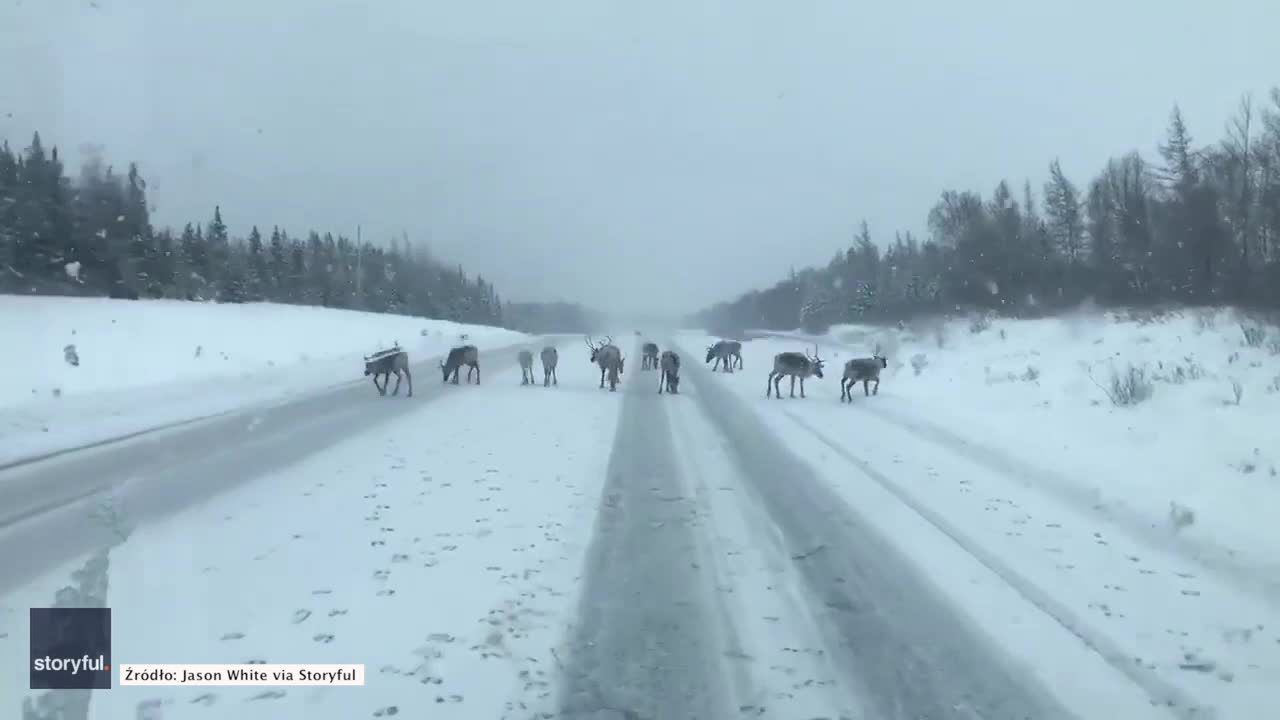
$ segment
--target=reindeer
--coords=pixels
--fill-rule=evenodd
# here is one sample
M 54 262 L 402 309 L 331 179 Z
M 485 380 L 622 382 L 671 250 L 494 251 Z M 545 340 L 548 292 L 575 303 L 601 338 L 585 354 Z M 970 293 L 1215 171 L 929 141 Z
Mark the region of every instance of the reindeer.
M 558 379 L 556 376 L 556 368 L 558 361 L 558 350 L 553 346 L 548 346 L 543 348 L 540 355 L 542 364 L 544 371 L 544 388 L 550 384 L 554 384 L 558 386 Z
M 864 384 L 864 395 L 878 394 L 878 387 L 880 383 L 880 371 L 887 367 L 887 359 L 876 352 L 871 358 L 855 358 L 846 362 L 841 383 L 842 392 L 841 401 L 847 400 L 852 403 L 851 389 L 860 381 Z M 868 391 L 869 384 L 873 379 L 875 383 L 874 391 Z
M 365 356 L 365 376 L 373 375 L 373 382 L 380 395 L 385 396 L 390 375 L 394 373 L 397 378 L 397 383 L 391 395 L 398 395 L 402 374 L 408 381 L 408 397 L 412 397 L 412 379 L 408 364 L 408 355 L 397 345 L 391 349 L 382 351 L 370 356 Z M 383 384 L 378 385 L 378 375 L 383 375 Z
M 804 389 L 804 380 L 812 375 L 822 379 L 823 375 L 822 370 L 824 361 L 819 358 L 816 343 L 813 357 L 795 352 L 786 352 L 775 355 L 773 370 L 770 372 L 767 384 L 766 398 L 770 396 L 770 389 L 776 392 L 776 398 L 781 399 L 780 382 L 783 376 L 791 376 L 791 397 L 795 398 L 795 387 L 796 377 L 800 379 L 801 398 L 805 398 Z
M 480 384 L 480 371 L 478 363 L 478 349 L 473 345 L 464 345 L 452 349 L 445 360 L 440 363 L 443 374 L 443 379 L 446 383 L 452 374 L 452 384 L 458 384 L 460 367 L 465 364 L 469 367 L 467 378 L 469 384 L 474 370 L 476 378 L 476 384 Z
M 714 358 L 713 372 L 723 364 L 726 372 L 732 372 L 736 361 L 736 365 L 740 370 L 742 366 L 741 349 L 741 343 L 736 341 L 721 340 L 708 347 L 707 355 L 704 362 L 711 362 Z
M 533 383 L 533 355 L 531 351 L 527 350 L 520 350 L 518 353 L 518 361 L 522 371 L 522 380 L 521 385 L 529 385 Z
M 642 370 L 658 369 L 659 363 L 659 347 L 654 343 L 648 342 L 643 344 L 642 349 L 643 354 L 642 359 Z
M 590 362 L 598 364 L 601 370 L 601 379 L 600 388 L 604 387 L 605 378 L 607 373 L 611 391 L 615 391 L 621 373 L 623 369 L 624 360 L 619 349 L 613 344 L 611 336 L 607 336 L 606 340 L 598 346 L 592 343 L 591 337 L 586 338 L 587 346 L 591 349 Z
M 658 389 L 659 394 L 663 393 L 664 383 L 667 393 L 678 394 L 679 375 L 680 359 L 677 353 L 669 350 L 662 353 L 660 361 L 660 379 Z

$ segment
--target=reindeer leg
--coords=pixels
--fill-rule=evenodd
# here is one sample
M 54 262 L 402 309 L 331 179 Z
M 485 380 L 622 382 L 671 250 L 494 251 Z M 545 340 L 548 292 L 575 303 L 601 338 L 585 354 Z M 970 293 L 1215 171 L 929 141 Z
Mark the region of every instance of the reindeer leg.
M 790 379 L 790 397 L 793 398 L 795 397 L 796 376 L 791 374 Z
M 872 394 L 874 395 L 878 395 L 878 389 L 880 382 L 879 378 L 877 378 L 875 382 L 875 387 Z
M 395 373 L 397 379 L 397 383 L 392 393 L 393 396 L 398 396 L 398 394 L 402 378 L 401 373 L 398 369 Z M 389 382 L 389 375 L 388 377 L 388 384 Z
M 864 390 L 864 396 L 870 396 L 869 389 L 869 380 L 863 380 Z
M 381 396 L 385 394 L 384 388 L 379 385 L 378 380 L 378 374 L 375 373 L 372 377 L 373 383 Z
M 805 378 L 801 376 L 800 381 L 800 385 L 801 399 L 805 398 L 804 388 L 804 384 Z
M 774 378 L 774 373 L 770 371 L 766 384 L 766 398 L 770 397 L 772 388 L 772 382 Z
M 476 375 L 476 380 L 475 382 L 478 386 L 481 382 L 481 371 L 478 362 L 474 367 Z
M 775 397 L 777 399 L 781 399 L 780 383 L 783 376 L 784 375 L 780 374 L 775 377 L 774 381 Z
M 412 379 L 411 374 L 407 366 L 404 371 L 406 378 L 408 382 L 408 388 L 407 397 L 413 397 L 413 383 Z

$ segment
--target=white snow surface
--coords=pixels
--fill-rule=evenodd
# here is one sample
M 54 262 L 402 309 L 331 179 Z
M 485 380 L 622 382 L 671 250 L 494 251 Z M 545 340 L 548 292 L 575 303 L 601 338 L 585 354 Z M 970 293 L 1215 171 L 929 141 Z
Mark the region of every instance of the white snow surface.
M 1030 321 L 998 320 L 974 333 L 970 321 L 938 322 L 902 329 L 843 326 L 820 338 L 792 332 L 743 343 L 744 369 L 718 377 L 751 403 L 776 433 L 873 521 L 882 524 L 932 576 L 957 580 L 943 586 L 990 631 L 1001 626 L 994 593 L 1014 591 L 1024 602 L 1005 617 L 1041 615 L 1082 640 L 1153 697 L 1224 718 L 1266 716 L 1280 675 L 1280 533 L 1274 519 L 1280 510 L 1279 357 L 1272 346 L 1248 347 L 1234 313 L 1201 311 L 1143 318 L 1089 315 Z M 806 381 L 806 399 L 789 399 L 789 380 L 782 381 L 783 400 L 765 399 L 765 380 L 778 351 L 813 351 L 815 342 L 825 363 L 825 378 Z M 867 397 L 859 384 L 850 405 L 839 402 L 843 362 L 878 350 L 889 359 L 878 395 Z M 1108 387 L 1113 367 L 1123 372 L 1132 363 L 1153 379 L 1153 396 L 1136 406 L 1116 407 L 1090 377 Z M 927 534 L 916 525 L 943 535 L 991 572 L 962 581 L 944 552 L 923 550 Z M 1035 667 L 1053 667 L 1052 655 L 1013 631 L 994 634 L 1012 653 Z M 687 351 L 698 354 L 716 338 L 691 333 L 681 336 Z M 881 507 L 885 490 L 897 500 L 899 520 Z M 1049 683 L 1059 685 L 1071 670 L 1064 667 Z M 1244 390 L 1237 406 L 1231 381 Z
M 446 352 L 464 336 L 483 350 L 527 341 L 529 336 L 503 329 L 408 316 L 265 303 L 225 304 L 154 300 L 8 296 L 0 294 L 0 345 L 5 348 L 0 394 L 0 463 L 99 441 L 166 424 L 228 411 L 363 378 L 363 357 L 399 341 L 414 363 Z M 68 346 L 73 346 L 80 363 L 74 366 L 65 360 Z
M 686 377 L 666 408 L 688 502 L 706 517 L 697 559 L 714 572 L 735 653 L 757 658 L 743 683 L 784 717 L 862 716 L 821 653 L 823 624 L 802 611 L 804 590 L 761 510 L 739 490 L 733 462 L 697 403 L 701 383 L 721 383 L 739 397 L 867 523 L 899 546 L 961 610 L 1082 717 L 1268 717 L 1280 677 L 1280 602 L 1277 598 L 1277 447 L 1273 420 L 1280 416 L 1280 392 L 1267 390 L 1280 365 L 1268 346 L 1245 347 L 1234 317 L 1222 313 L 1173 315 L 1142 321 L 1095 315 L 1031 321 L 998 320 L 976 333 L 967 320 L 894 329 L 847 326 L 816 339 L 798 334 L 743 342 L 744 369 L 731 374 L 693 375 L 711 338 L 694 332 L 678 336 Z M 559 388 L 520 387 L 516 368 L 427 404 L 391 434 L 358 434 L 300 463 L 139 530 L 110 556 L 115 662 L 364 662 L 366 688 L 119 688 L 92 696 L 93 718 L 132 717 L 139 703 L 159 699 L 164 718 L 339 718 L 400 716 L 525 718 L 552 711 L 566 627 L 573 622 L 584 555 L 594 524 L 623 397 L 597 389 L 596 371 L 564 360 Z M 26 607 L 47 605 L 75 563 L 0 600 L 0 697 L 26 696 Z M 826 363 L 826 378 L 806 381 L 806 399 L 765 399 L 764 382 L 777 351 L 812 349 L 815 341 Z M 877 345 L 890 360 L 878 395 L 838 402 L 842 362 L 870 355 Z M 1152 398 L 1133 407 L 1114 407 L 1097 385 L 1132 362 L 1156 378 Z M 623 380 L 656 386 L 656 375 L 635 370 Z M 84 368 L 95 354 L 78 346 Z M 1244 390 L 1237 406 L 1230 379 Z

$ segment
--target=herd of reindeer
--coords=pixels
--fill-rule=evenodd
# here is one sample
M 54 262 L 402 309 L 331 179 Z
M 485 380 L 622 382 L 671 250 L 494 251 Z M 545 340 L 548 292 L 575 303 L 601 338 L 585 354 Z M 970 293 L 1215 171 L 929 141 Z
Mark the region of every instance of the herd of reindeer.
M 824 361 L 820 357 L 815 343 L 814 353 L 785 352 L 777 354 L 766 384 L 766 397 L 781 397 L 780 383 L 785 376 L 791 379 L 790 397 L 795 397 L 796 380 L 800 381 L 800 396 L 804 399 L 804 380 L 810 377 L 823 378 Z M 378 393 L 385 397 L 391 374 L 397 381 L 391 395 L 398 395 L 402 376 L 408 381 L 407 397 L 412 397 L 412 380 L 407 352 L 397 345 L 365 358 L 365 376 L 371 376 Z M 881 370 L 887 368 L 887 360 L 878 350 L 871 357 L 851 359 L 845 363 L 841 386 L 841 402 L 853 402 L 852 389 L 861 381 L 866 395 L 878 394 Z M 616 391 L 626 360 L 610 335 L 597 345 L 590 337 L 585 338 L 590 354 L 590 362 L 600 368 L 600 389 L 608 382 L 610 391 Z M 678 393 L 680 356 L 672 350 L 661 351 L 656 343 L 647 342 L 642 345 L 642 370 L 660 370 L 658 392 Z M 458 384 L 461 367 L 467 366 L 467 382 L 480 383 L 479 352 L 475 345 L 464 345 L 452 349 L 440 364 L 444 381 Z M 708 347 L 705 363 L 714 363 L 711 369 L 730 373 L 743 367 L 740 341 L 721 340 Z M 555 346 L 545 346 L 539 354 L 544 374 L 543 386 L 558 385 L 557 368 L 558 352 Z M 521 349 L 516 355 L 522 370 L 522 385 L 535 384 L 533 352 Z

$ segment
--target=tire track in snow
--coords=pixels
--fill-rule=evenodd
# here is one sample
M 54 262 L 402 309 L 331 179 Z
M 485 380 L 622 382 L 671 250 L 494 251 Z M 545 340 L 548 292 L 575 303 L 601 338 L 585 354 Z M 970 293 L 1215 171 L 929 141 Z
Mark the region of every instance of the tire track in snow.
M 1087 629 L 1087 623 L 1069 608 L 1001 561 L 993 554 L 968 541 L 962 532 L 943 517 L 922 504 L 867 462 L 857 457 L 808 422 L 785 409 L 783 414 L 844 460 L 852 465 L 949 538 L 971 556 L 1013 588 L 1025 599 L 1060 625 L 1146 693 L 1154 705 L 1168 707 L 1174 716 L 1187 719 L 1212 717 L 1212 709 L 1206 708 L 1175 686 L 1166 682 L 1155 673 L 1135 662 L 1132 656 L 1103 636 Z
M 718 384 L 706 369 L 690 362 L 683 370 L 694 382 L 700 407 L 712 419 L 736 457 L 745 484 L 756 493 L 788 543 L 811 594 L 815 614 L 826 619 L 833 630 L 832 654 L 842 661 L 856 685 L 855 692 L 876 708 L 877 718 L 1065 718 L 1070 716 L 1039 683 L 1011 669 L 1007 659 L 971 622 L 950 605 L 895 546 L 849 514 L 841 498 L 823 484 L 810 467 L 775 439 L 749 406 Z
M 1053 471 L 1015 457 L 999 449 L 957 434 L 925 419 L 881 406 L 863 405 L 864 410 L 917 436 L 922 440 L 941 446 L 967 459 L 984 466 L 1017 484 L 1043 493 L 1084 513 L 1096 515 L 1151 550 L 1162 552 L 1172 549 L 1198 565 L 1205 573 L 1213 575 L 1237 588 L 1263 599 L 1274 608 L 1280 608 L 1280 578 L 1276 578 L 1273 567 L 1258 567 L 1244 563 L 1228 548 L 1202 538 L 1192 538 L 1163 525 L 1153 524 L 1151 519 L 1128 505 L 1114 500 L 1102 505 L 1093 493 Z M 857 354 L 862 350 L 830 338 L 768 332 L 759 337 L 802 341 Z
M 560 695 L 559 717 L 683 720 L 740 717 L 720 670 L 721 661 L 709 589 L 692 558 L 697 550 L 696 517 L 685 503 L 670 501 L 685 491 L 663 401 L 643 374 L 636 380 L 624 383 L 621 394 L 600 390 L 602 401 L 621 401 L 622 407 L 593 536 L 587 552 L 577 626 L 572 629 Z
M 1150 550 L 1164 552 L 1171 548 L 1203 570 L 1252 595 L 1261 598 L 1274 608 L 1280 608 L 1280 580 L 1269 573 L 1261 576 L 1259 570 L 1242 564 L 1230 550 L 1206 540 L 1190 538 L 1165 525 L 1157 525 L 1126 504 L 1116 501 L 1101 502 L 1089 489 L 1054 472 L 1019 459 L 999 449 L 961 436 L 934 423 L 888 407 L 863 404 L 860 409 L 917 437 L 989 469 L 1014 484 L 1042 493 L 1086 514 L 1099 517 Z

